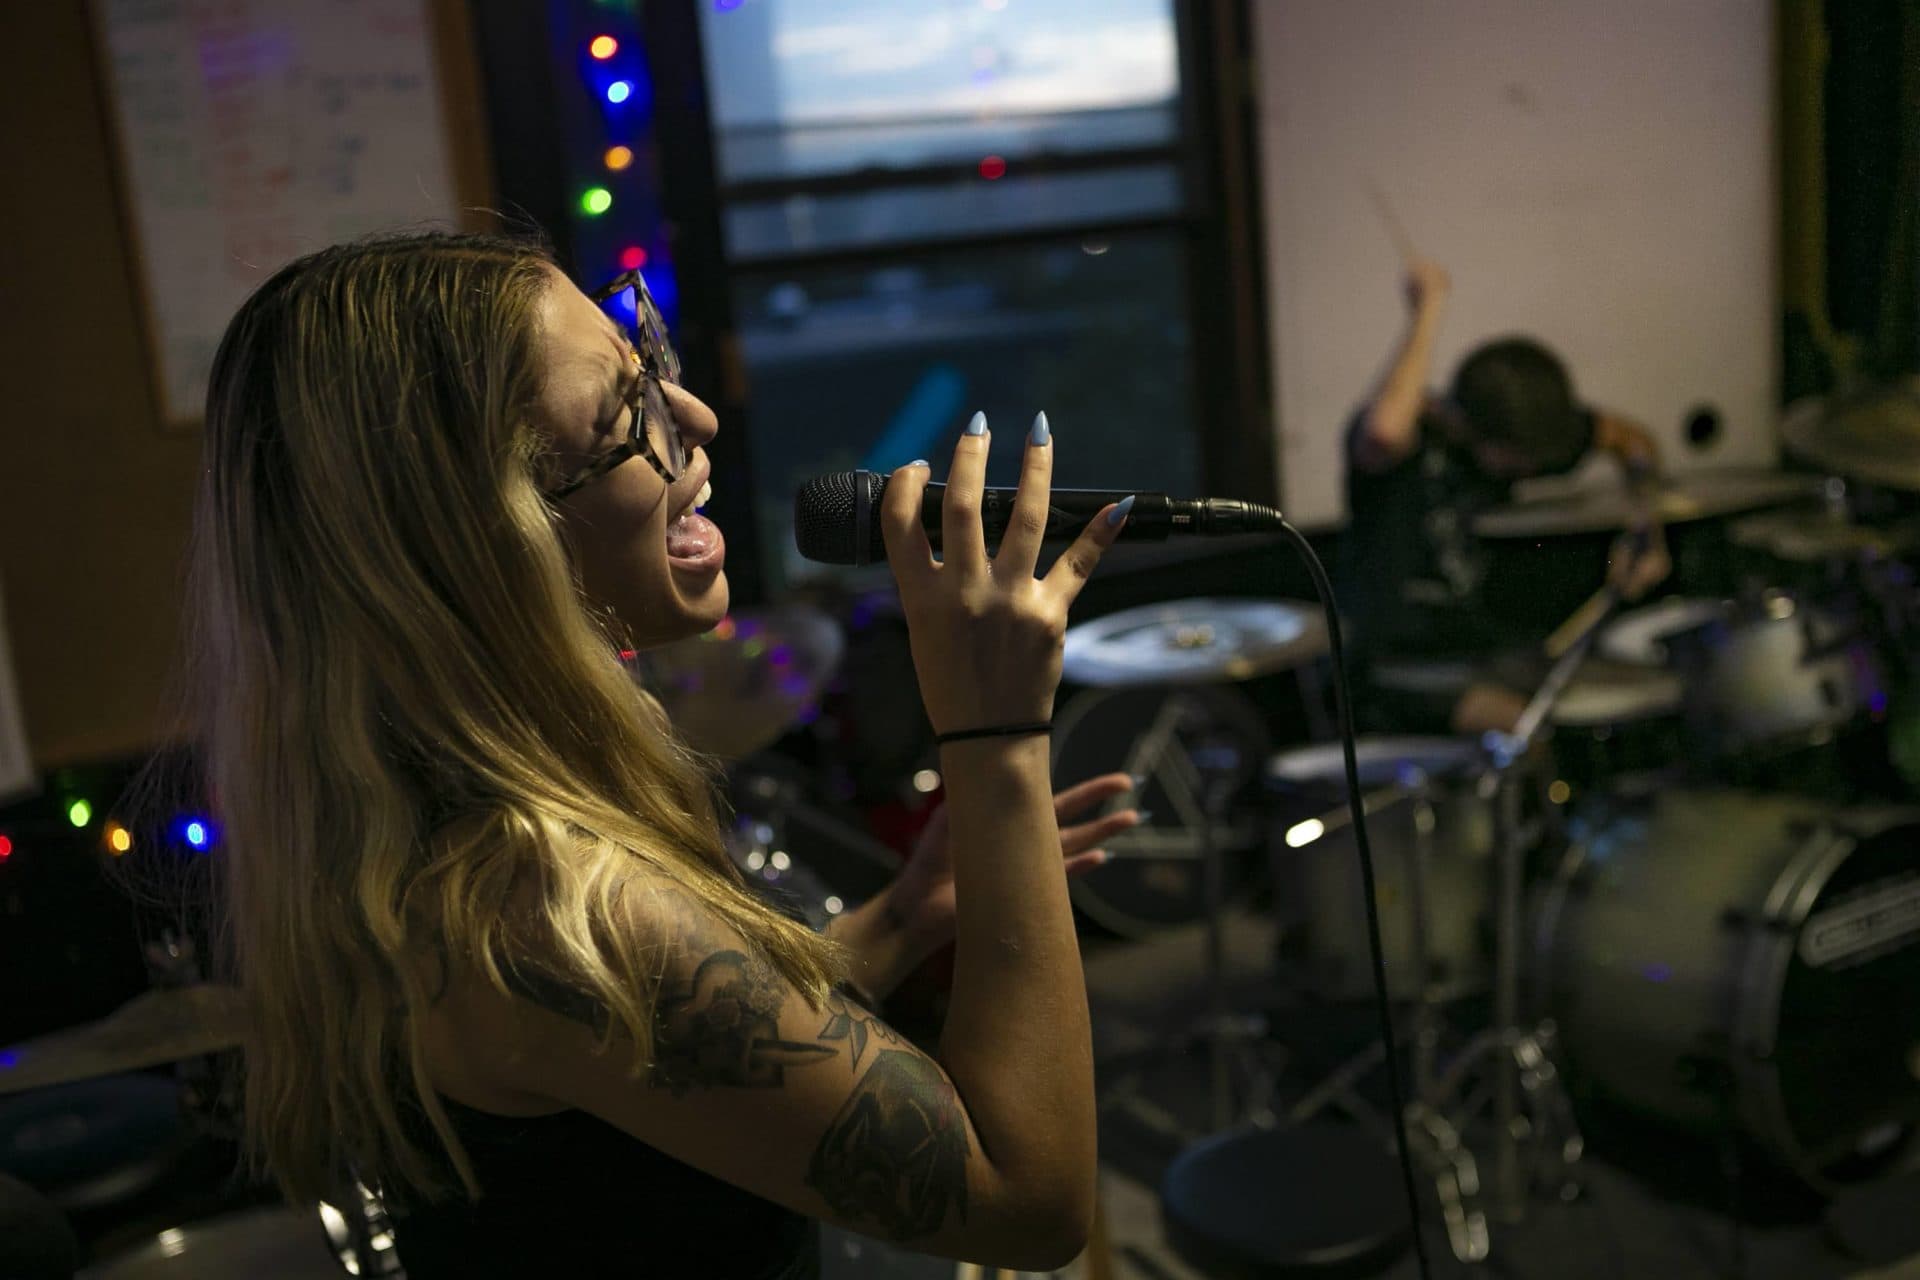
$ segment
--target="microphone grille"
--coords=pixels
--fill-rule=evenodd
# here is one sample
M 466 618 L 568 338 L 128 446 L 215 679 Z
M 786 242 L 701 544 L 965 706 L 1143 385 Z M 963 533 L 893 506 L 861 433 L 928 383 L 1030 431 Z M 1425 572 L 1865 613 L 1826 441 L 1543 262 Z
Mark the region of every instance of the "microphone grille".
M 820 475 L 804 483 L 796 494 L 794 508 L 794 529 L 797 548 L 804 557 L 817 562 L 837 564 L 859 564 L 884 554 L 878 543 L 868 546 L 865 558 L 860 554 L 862 538 L 855 517 L 863 495 L 874 518 L 869 524 L 877 525 L 877 494 L 874 482 L 883 478 L 869 472 L 840 472 Z

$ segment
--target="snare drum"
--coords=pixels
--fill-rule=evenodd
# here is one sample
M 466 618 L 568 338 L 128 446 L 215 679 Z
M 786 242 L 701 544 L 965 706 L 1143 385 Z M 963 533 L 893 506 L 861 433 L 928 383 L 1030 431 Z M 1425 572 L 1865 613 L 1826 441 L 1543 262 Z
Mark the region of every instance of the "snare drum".
M 1564 862 L 1539 901 L 1535 929 L 1538 1012 L 1555 1019 L 1576 1078 L 1618 1101 L 1703 1132 L 1737 1128 L 1814 1186 L 1835 1186 L 1920 1120 L 1920 869 L 1920 810 L 1840 810 L 1802 798 L 1725 790 L 1669 790 L 1643 801 L 1597 806 L 1576 825 Z
M 1485 989 L 1490 971 L 1491 856 L 1494 846 L 1494 811 L 1476 746 L 1458 738 L 1364 737 L 1356 744 L 1362 789 L 1366 796 L 1383 948 L 1390 992 L 1408 1000 L 1421 993 L 1420 919 L 1413 876 L 1418 858 L 1425 865 L 1425 981 L 1437 998 L 1454 998 Z M 1365 999 L 1374 991 L 1358 856 L 1344 805 L 1346 786 L 1341 746 L 1334 742 L 1290 750 L 1271 758 L 1265 774 L 1277 821 L 1269 844 L 1282 941 L 1281 960 L 1302 973 L 1309 988 L 1328 999 Z
M 1647 780 L 1661 778 L 1675 772 L 1685 758 L 1682 683 L 1676 674 L 1654 667 L 1589 658 L 1577 671 L 1551 710 L 1552 754 L 1559 783 L 1550 794 L 1558 802 L 1604 788 L 1632 788 Z

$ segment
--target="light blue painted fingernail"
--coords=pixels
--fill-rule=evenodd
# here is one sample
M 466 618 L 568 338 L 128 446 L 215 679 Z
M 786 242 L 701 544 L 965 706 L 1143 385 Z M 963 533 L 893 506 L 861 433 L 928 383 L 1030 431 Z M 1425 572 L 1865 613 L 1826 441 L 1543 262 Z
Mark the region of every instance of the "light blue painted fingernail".
M 965 434 L 972 436 L 984 435 L 987 430 L 987 422 L 984 412 L 976 411 L 965 428 Z
M 1046 446 L 1050 439 L 1050 429 L 1046 413 L 1042 411 L 1036 414 L 1033 420 L 1030 432 L 1030 444 L 1036 447 Z
M 909 467 L 924 467 L 929 465 L 925 459 L 917 459 L 905 465 Z
M 1118 526 L 1127 518 L 1135 502 L 1135 496 L 1130 495 L 1109 511 L 1107 519 L 1110 526 Z
M 1151 810 L 1136 810 L 1136 825 L 1147 825 L 1155 813 Z

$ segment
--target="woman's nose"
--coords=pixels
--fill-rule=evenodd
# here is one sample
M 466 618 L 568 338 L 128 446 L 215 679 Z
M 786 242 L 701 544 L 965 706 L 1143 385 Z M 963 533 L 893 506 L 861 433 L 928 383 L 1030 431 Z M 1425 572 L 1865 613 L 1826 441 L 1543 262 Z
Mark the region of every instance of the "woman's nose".
M 712 409 L 696 396 L 679 386 L 662 382 L 662 389 L 683 439 L 690 448 L 702 446 L 711 441 L 718 432 L 718 420 Z

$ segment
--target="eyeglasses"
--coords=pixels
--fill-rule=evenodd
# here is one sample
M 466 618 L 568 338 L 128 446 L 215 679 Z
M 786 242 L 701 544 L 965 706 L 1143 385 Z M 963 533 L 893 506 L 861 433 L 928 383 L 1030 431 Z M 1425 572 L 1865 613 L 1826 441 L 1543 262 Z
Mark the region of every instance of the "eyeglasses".
M 548 500 L 561 500 L 635 455 L 645 458 L 669 485 L 685 472 L 690 453 L 660 386 L 664 383 L 680 384 L 681 364 L 669 341 L 664 321 L 639 271 L 626 271 L 590 297 L 603 306 L 631 292 L 631 319 L 625 318 L 626 307 L 618 304 L 611 310 L 629 339 L 637 372 L 625 402 L 629 415 L 628 439 L 584 466 L 581 470 L 547 491 Z

